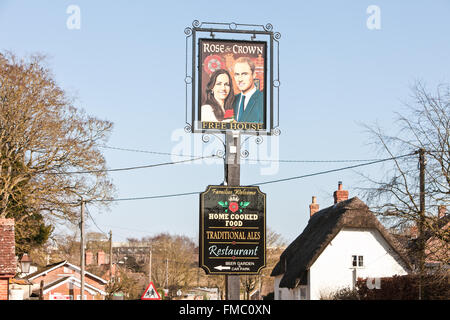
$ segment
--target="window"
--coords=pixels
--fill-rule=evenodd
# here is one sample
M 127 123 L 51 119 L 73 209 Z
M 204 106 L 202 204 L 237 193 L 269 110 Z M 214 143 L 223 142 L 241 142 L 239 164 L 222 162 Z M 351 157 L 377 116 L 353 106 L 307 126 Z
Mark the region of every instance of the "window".
M 355 267 L 362 267 L 364 266 L 363 261 L 363 257 L 361 254 L 360 256 L 356 255 L 352 255 L 352 266 Z
M 359 267 L 363 267 L 363 256 L 358 256 L 358 265 Z

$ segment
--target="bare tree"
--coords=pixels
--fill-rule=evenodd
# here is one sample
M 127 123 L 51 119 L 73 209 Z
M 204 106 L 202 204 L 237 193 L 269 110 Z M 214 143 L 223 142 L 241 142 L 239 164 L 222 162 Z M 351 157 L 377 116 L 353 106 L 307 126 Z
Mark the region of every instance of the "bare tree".
M 81 196 L 86 200 L 94 200 L 109 199 L 114 188 L 104 169 L 106 169 L 105 160 L 99 148 L 106 140 L 112 128 L 112 123 L 92 117 L 74 106 L 73 102 L 57 84 L 52 74 L 46 66 L 44 56 L 34 56 L 20 59 L 11 53 L 0 54 L 0 217 L 14 217 L 18 224 L 35 215 L 43 215 L 47 220 L 51 218 L 61 218 L 65 220 L 75 220 L 79 214 L 79 201 Z M 85 174 L 72 174 L 76 171 L 85 171 Z
M 267 228 L 266 233 L 266 267 L 262 269 L 259 275 L 249 276 L 241 276 L 240 279 L 242 287 L 244 291 L 244 296 L 247 301 L 252 297 L 250 295 L 252 291 L 258 288 L 260 297 L 262 296 L 263 288 L 269 287 L 273 290 L 273 279 L 269 276 L 272 270 L 278 261 L 280 255 L 284 250 L 286 245 L 285 241 L 280 234 L 276 232 L 270 228 Z
M 387 168 L 383 177 L 377 179 L 366 177 L 370 183 L 370 187 L 364 189 L 364 195 L 374 211 L 378 212 L 386 224 L 396 230 L 416 230 L 417 240 L 415 249 L 418 256 L 416 266 L 423 264 L 425 248 L 425 241 L 430 238 L 439 239 L 441 246 L 449 246 L 449 229 L 443 226 L 438 215 L 438 208 L 449 204 L 450 198 L 450 85 L 440 85 L 434 94 L 430 93 L 420 81 L 412 87 L 412 102 L 405 103 L 408 114 L 397 114 L 398 131 L 390 134 L 378 126 L 365 126 L 378 149 L 380 153 L 393 157 L 403 154 L 411 154 L 408 156 L 394 159 L 391 167 Z M 421 184 L 419 170 L 419 162 L 422 156 L 423 178 Z M 442 262 L 448 264 L 448 249 L 441 251 L 447 253 L 442 256 Z M 423 195 L 421 202 L 421 191 Z
M 196 253 L 194 242 L 186 236 L 178 235 L 172 235 L 165 233 L 150 237 L 143 238 L 142 242 L 152 244 L 152 278 L 158 288 L 164 288 L 169 289 L 169 296 L 174 297 L 176 293 L 179 289 L 184 289 L 192 287 L 196 277 L 196 266 L 194 262 Z

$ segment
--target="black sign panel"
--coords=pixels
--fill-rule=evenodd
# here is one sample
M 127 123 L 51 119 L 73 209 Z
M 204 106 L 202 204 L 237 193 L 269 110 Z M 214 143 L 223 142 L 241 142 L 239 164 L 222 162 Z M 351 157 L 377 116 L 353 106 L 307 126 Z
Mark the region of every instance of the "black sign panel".
M 230 275 L 245 274 L 259 274 L 261 269 L 265 267 L 266 259 L 265 253 L 266 205 L 266 195 L 259 190 L 257 186 L 243 187 L 219 186 L 208 186 L 207 190 L 200 195 L 200 213 L 199 266 L 205 270 L 207 274 L 226 274 Z

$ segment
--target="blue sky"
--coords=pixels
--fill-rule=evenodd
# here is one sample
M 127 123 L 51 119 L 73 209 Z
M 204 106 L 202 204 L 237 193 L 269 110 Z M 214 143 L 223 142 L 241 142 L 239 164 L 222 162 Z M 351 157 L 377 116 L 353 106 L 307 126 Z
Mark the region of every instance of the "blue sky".
M 10 50 L 20 56 L 35 53 L 44 53 L 59 85 L 76 98 L 75 105 L 100 118 L 112 121 L 115 125 L 108 146 L 170 153 L 180 149 L 180 138 L 191 143 L 191 148 L 183 151 L 190 154 L 207 153 L 217 149 L 214 144 L 204 145 L 199 135 L 184 134 L 185 100 L 185 30 L 193 20 L 258 24 L 271 23 L 282 36 L 280 42 L 280 126 L 282 133 L 278 139 L 266 138 L 259 152 L 251 138 L 248 143 L 251 158 L 318 160 L 364 159 L 381 158 L 369 143 L 361 123 L 372 124 L 376 122 L 388 130 L 395 129 L 395 113 L 404 110 L 402 102 L 410 96 L 410 86 L 420 79 L 433 89 L 437 83 L 450 83 L 449 1 L 277 1 L 229 1 L 225 2 L 199 1 L 10 1 L 0 0 L 0 50 Z M 163 232 L 186 235 L 194 238 L 198 237 L 198 195 L 173 198 L 117 202 L 106 212 L 88 207 L 98 227 L 105 232 L 113 231 L 113 241 L 122 241 L 129 237 L 138 238 Z M 325 175 L 261 186 L 261 190 L 267 194 L 267 225 L 289 241 L 293 240 L 308 223 L 311 196 L 316 195 L 321 208 L 334 204 L 332 195 L 341 180 L 351 196 L 358 196 L 356 188 L 362 184 L 358 172 L 376 175 L 381 174 L 383 165 L 374 165 L 363 169 L 342 171 Z M 202 162 L 131 171 L 111 173 L 119 198 L 138 197 L 206 190 L 208 184 L 220 184 L 223 180 L 223 165 Z M 248 185 L 253 183 L 302 175 L 345 166 L 341 163 L 280 163 L 278 169 L 267 175 L 268 163 L 244 164 L 241 169 L 241 184 Z M 105 149 L 108 168 L 136 166 L 185 159 L 178 157 Z M 369 30 L 365 24 L 370 15 L 365 11 L 370 4 L 380 7 L 381 29 Z M 80 30 L 69 30 L 65 24 L 70 15 L 65 12 L 70 4 L 80 7 Z M 99 231 L 91 221 L 89 231 Z

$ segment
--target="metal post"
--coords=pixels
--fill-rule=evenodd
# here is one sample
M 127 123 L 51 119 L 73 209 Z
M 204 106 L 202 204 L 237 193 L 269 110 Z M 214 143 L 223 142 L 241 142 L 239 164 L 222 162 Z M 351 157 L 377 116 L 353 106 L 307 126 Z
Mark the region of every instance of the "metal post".
M 85 233 L 84 226 L 84 208 L 85 204 L 83 198 L 81 198 L 81 216 L 80 227 L 81 239 L 80 243 L 81 261 L 81 289 L 80 300 L 84 300 L 85 277 L 85 244 L 84 231 Z
M 227 131 L 225 137 L 226 141 L 225 156 L 225 181 L 226 185 L 231 186 L 240 186 L 240 135 L 239 131 Z M 225 282 L 226 300 L 240 300 L 240 277 L 236 275 L 225 275 Z

